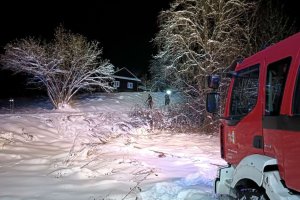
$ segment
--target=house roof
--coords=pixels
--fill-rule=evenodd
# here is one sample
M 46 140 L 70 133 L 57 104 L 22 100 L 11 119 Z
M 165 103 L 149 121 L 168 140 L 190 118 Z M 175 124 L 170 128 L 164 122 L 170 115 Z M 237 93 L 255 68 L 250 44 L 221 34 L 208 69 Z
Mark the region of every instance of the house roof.
M 116 71 L 112 77 L 115 78 L 127 80 L 138 81 L 136 82 L 140 82 L 142 81 L 138 78 L 130 71 L 125 67 L 122 68 Z

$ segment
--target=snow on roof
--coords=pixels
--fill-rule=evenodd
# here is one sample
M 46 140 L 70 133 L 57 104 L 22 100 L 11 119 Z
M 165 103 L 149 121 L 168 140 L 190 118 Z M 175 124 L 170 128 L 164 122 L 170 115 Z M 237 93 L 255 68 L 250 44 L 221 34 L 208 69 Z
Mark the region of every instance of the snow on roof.
M 112 77 L 122 79 L 128 80 L 132 80 L 136 81 L 141 82 L 141 80 L 135 76 L 132 72 L 125 67 L 122 68 L 116 71 Z M 119 73 L 120 74 L 120 72 L 123 72 L 121 71 L 125 71 L 125 73 L 126 73 L 131 76 L 132 77 L 129 77 L 124 75 L 122 76 L 123 75 L 115 75 Z

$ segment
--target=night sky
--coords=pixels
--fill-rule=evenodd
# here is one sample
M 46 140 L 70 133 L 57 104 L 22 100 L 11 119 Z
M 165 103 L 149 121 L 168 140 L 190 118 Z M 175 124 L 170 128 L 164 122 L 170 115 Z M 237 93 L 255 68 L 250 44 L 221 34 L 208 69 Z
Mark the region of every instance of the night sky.
M 154 52 L 153 44 L 149 41 L 154 37 L 157 30 L 157 16 L 159 12 L 168 8 L 169 4 L 169 0 L 113 1 L 106 0 L 92 1 L 86 1 L 75 2 L 77 1 L 55 3 L 55 1 L 41 1 L 38 3 L 24 1 L 16 2 L 11 2 L 6 5 L 1 5 L 1 28 L 0 35 L 2 47 L 9 41 L 19 38 L 23 38 L 29 36 L 34 36 L 44 38 L 51 38 L 55 29 L 59 24 L 63 24 L 65 28 L 85 36 L 90 40 L 97 40 L 103 48 L 104 54 L 104 58 L 109 59 L 113 65 L 120 68 L 125 67 L 129 68 L 139 74 L 146 72 L 149 64 L 149 60 Z
M 103 48 L 104 53 L 103 57 L 110 60 L 113 65 L 120 68 L 126 67 L 132 71 L 138 76 L 147 73 L 150 59 L 156 53 L 153 45 L 150 41 L 154 38 L 158 30 L 157 25 L 157 16 L 160 11 L 168 9 L 171 0 L 160 0 L 118 1 L 106 0 L 90 1 L 86 0 L 77 2 L 73 1 L 64 2 L 62 1 L 21 1 L 12 1 L 3 2 L 0 8 L 0 27 L 0 52 L 3 53 L 3 48 L 5 44 L 18 38 L 25 38 L 29 36 L 44 38 L 52 38 L 55 29 L 59 24 L 63 24 L 66 29 L 70 30 L 74 33 L 78 33 L 85 36 L 90 40 L 98 40 Z M 8 76 L 6 72 L 0 71 L 0 89 L 3 94 L 3 90 L 12 90 L 7 88 L 7 81 L 12 88 L 18 77 L 13 78 Z M 279 0 L 285 4 L 284 11 L 294 17 L 299 17 L 296 1 L 288 0 Z M 19 85 L 14 87 L 17 89 L 22 90 Z M 6 85 L 3 89 L 3 84 Z
M 16 39 L 24 38 L 32 36 L 44 39 L 53 38 L 54 29 L 61 24 L 67 29 L 85 36 L 89 41 L 97 40 L 103 48 L 103 58 L 109 59 L 112 64 L 119 68 L 126 67 L 139 77 L 143 74 L 147 73 L 150 59 L 155 53 L 155 49 L 153 45 L 150 41 L 154 38 L 157 31 L 157 17 L 160 11 L 168 9 L 170 0 L 113 1 L 109 0 L 90 1 L 86 0 L 77 2 L 77 1 L 60 2 L 44 1 L 8 1 L 1 5 L 0 14 L 1 21 L 0 42 L 0 52 L 3 53 L 3 48 L 7 43 Z M 0 71 L 0 97 L 18 94 L 22 95 L 24 89 L 25 81 L 19 76 L 11 76 L 7 71 Z

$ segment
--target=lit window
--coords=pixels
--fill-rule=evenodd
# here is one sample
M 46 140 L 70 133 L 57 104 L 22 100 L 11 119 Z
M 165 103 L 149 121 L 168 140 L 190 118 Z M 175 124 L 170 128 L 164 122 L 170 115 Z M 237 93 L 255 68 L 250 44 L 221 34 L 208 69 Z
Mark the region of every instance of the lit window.
M 114 81 L 114 88 L 116 88 L 120 87 L 120 81 Z
M 132 82 L 128 82 L 127 84 L 127 88 L 132 89 L 133 87 L 133 83 Z

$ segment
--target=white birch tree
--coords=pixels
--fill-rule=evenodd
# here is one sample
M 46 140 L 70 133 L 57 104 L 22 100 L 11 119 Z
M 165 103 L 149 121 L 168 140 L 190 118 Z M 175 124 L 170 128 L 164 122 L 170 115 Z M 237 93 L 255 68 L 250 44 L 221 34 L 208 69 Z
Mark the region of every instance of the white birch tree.
M 18 40 L 7 44 L 5 48 L 5 52 L 1 57 L 2 68 L 11 70 L 18 73 L 24 73 L 29 75 L 28 83 L 33 84 L 37 87 L 44 87 L 47 91 L 49 97 L 55 108 L 59 108 L 64 105 L 69 103 L 73 96 L 80 90 L 91 90 L 97 87 L 101 88 L 106 91 L 110 91 L 113 89 L 109 83 L 112 79 L 111 75 L 112 75 L 114 71 L 113 66 L 108 60 L 102 59 L 102 50 L 99 46 L 99 43 L 95 41 L 90 42 L 84 37 L 78 34 L 74 34 L 60 26 L 55 30 L 54 38 L 51 42 L 47 43 L 38 39 L 30 38 Z

